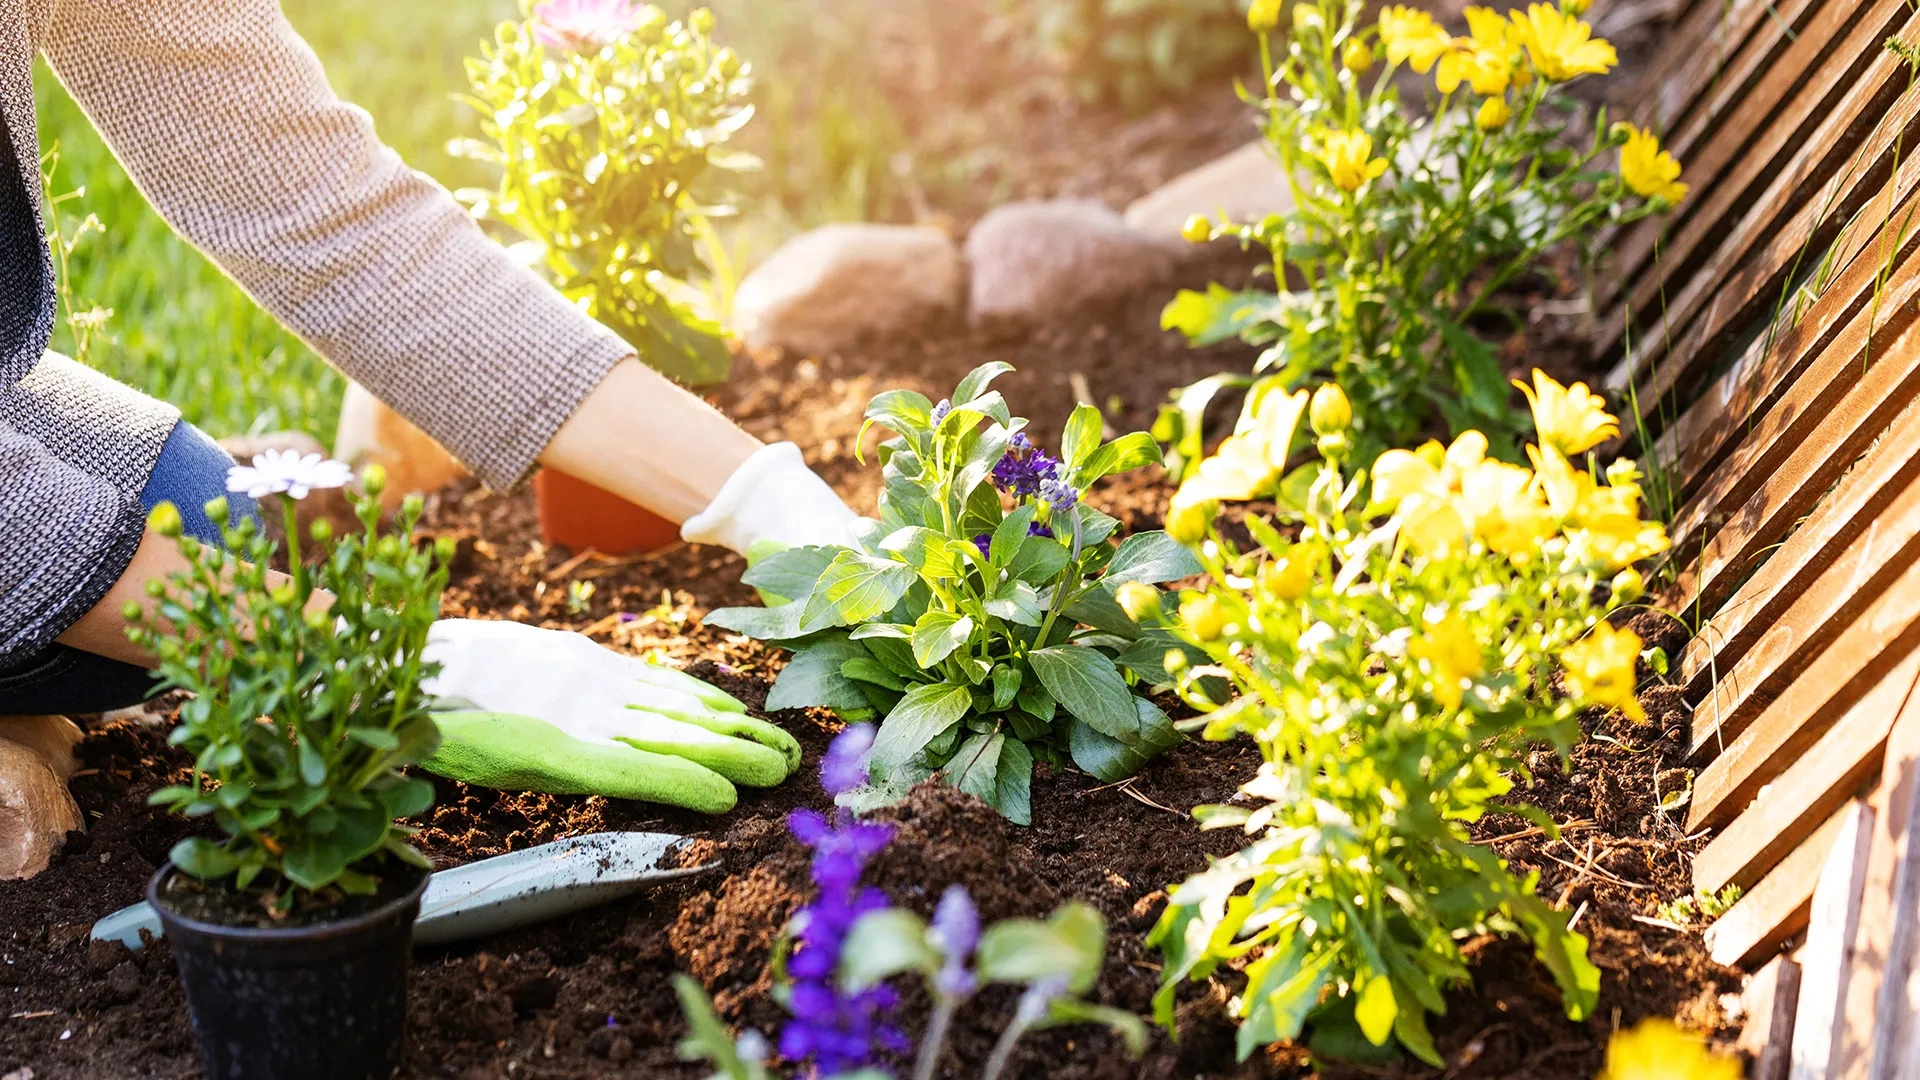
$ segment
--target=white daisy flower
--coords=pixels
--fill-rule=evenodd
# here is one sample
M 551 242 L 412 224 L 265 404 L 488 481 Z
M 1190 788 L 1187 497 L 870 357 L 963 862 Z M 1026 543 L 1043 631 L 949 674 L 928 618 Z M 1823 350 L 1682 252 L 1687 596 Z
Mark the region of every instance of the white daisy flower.
M 275 493 L 286 493 L 295 499 L 304 499 L 312 489 L 340 488 L 349 482 L 353 475 L 351 468 L 343 462 L 324 458 L 318 453 L 301 454 L 297 451 L 270 449 L 252 459 L 252 465 L 234 465 L 228 472 L 226 487 L 229 492 L 246 494 L 256 499 Z

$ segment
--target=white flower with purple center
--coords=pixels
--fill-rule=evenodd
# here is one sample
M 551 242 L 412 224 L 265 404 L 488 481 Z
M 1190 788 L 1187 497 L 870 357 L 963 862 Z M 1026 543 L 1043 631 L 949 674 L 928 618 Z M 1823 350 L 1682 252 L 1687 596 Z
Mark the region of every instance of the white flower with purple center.
M 532 11 L 532 27 L 535 40 L 543 46 L 583 53 L 594 53 L 606 45 L 639 28 L 643 21 L 643 10 L 631 0 L 544 0 Z
M 255 500 L 270 494 L 286 493 L 295 499 L 304 499 L 311 490 L 341 488 L 353 477 L 352 469 L 343 462 L 324 458 L 318 453 L 301 454 L 297 451 L 271 449 L 253 457 L 251 465 L 233 465 L 228 472 L 225 488 L 231 493 L 244 493 Z

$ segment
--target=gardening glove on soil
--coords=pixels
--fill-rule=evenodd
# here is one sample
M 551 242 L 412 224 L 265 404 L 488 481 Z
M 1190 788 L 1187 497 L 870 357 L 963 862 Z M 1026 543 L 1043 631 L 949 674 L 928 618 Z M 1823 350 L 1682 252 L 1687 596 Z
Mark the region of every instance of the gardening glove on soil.
M 440 673 L 422 685 L 431 696 L 443 741 L 422 767 L 441 776 L 491 788 L 561 794 L 591 794 L 669 804 L 712 814 L 730 810 L 736 802 L 735 783 L 764 788 L 782 782 L 801 763 L 799 742 L 774 724 L 752 718 L 738 699 L 681 672 L 609 650 L 579 634 L 499 621 L 441 620 L 430 629 L 425 659 L 443 665 Z
M 708 507 L 684 523 L 680 534 L 687 542 L 720 545 L 749 558 L 758 558 L 772 550 L 805 545 L 844 545 L 851 542 L 850 527 L 857 517 L 831 488 L 807 467 L 798 447 L 789 441 L 761 447 L 729 477 Z

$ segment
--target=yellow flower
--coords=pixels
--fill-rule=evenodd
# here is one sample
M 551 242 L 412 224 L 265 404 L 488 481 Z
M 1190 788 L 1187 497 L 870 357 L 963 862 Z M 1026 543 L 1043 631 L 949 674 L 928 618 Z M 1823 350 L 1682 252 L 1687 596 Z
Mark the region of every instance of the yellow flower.
M 1342 53 L 1342 63 L 1348 70 L 1357 74 L 1367 71 L 1375 61 L 1373 49 L 1365 42 L 1356 38 L 1348 42 Z
M 1434 697 L 1449 709 L 1459 708 L 1467 684 L 1484 673 L 1484 658 L 1480 647 L 1462 616 L 1456 611 L 1429 625 L 1423 635 L 1413 640 L 1408 647 L 1409 654 L 1418 660 L 1424 661 L 1433 683 Z
M 1372 158 L 1373 143 L 1370 135 L 1361 130 L 1328 132 L 1321 139 L 1316 155 L 1327 169 L 1333 182 L 1342 189 L 1351 192 L 1383 174 L 1389 166 L 1384 158 Z
M 1562 0 L 1563 10 L 1574 15 L 1583 15 L 1590 9 L 1592 0 Z
M 1218 600 L 1212 596 L 1203 594 L 1182 601 L 1179 612 L 1181 622 L 1200 642 L 1209 642 L 1219 638 L 1226 625 L 1226 616 Z
M 1485 7 L 1471 6 L 1466 9 L 1470 32 L 1468 37 L 1453 39 L 1451 50 L 1441 57 L 1436 74 L 1437 87 L 1443 93 L 1453 93 L 1463 81 L 1470 83 L 1476 93 L 1489 96 L 1503 94 L 1510 85 L 1516 44 L 1509 23 L 1496 12 Z
M 1620 125 L 1627 133 L 1627 139 L 1621 150 L 1620 165 L 1622 179 L 1631 190 L 1645 198 L 1664 200 L 1669 203 L 1677 203 L 1689 192 L 1689 185 L 1678 181 L 1683 167 L 1668 152 L 1660 148 L 1659 139 L 1647 130 L 1624 122 Z
M 1488 7 L 1470 5 L 1463 10 L 1469 26 L 1469 37 L 1456 44 L 1470 45 L 1474 49 L 1498 52 L 1503 52 L 1516 48 L 1520 44 L 1512 26 L 1500 12 Z
M 1289 394 L 1272 389 L 1260 401 L 1255 411 L 1184 481 L 1171 500 L 1165 523 L 1167 531 L 1181 542 L 1192 543 L 1202 538 L 1210 515 L 1209 504 L 1223 500 L 1246 500 L 1261 494 L 1284 464 L 1295 432 L 1309 402 L 1309 393 L 1305 389 Z
M 1426 74 L 1451 45 L 1451 38 L 1426 12 L 1395 4 L 1385 9 L 1379 18 L 1379 28 L 1390 64 L 1409 63 L 1416 72 Z
M 1248 17 L 1249 28 L 1256 33 L 1269 33 L 1278 27 L 1284 0 L 1254 0 L 1249 10 Z
M 1466 471 L 1461 478 L 1460 505 L 1473 532 L 1492 550 L 1508 556 L 1518 562 L 1527 561 L 1540 545 L 1558 531 L 1558 522 L 1533 485 L 1533 474 L 1525 468 L 1498 461 L 1486 461 Z
M 1294 601 L 1304 596 L 1311 586 L 1319 552 L 1310 545 L 1294 545 L 1274 561 L 1263 567 L 1261 573 L 1264 585 L 1274 598 L 1283 601 Z
M 1702 1039 L 1684 1033 L 1671 1021 L 1661 1018 L 1644 1020 L 1632 1030 L 1615 1033 L 1609 1043 L 1605 1068 L 1598 1080 L 1740 1080 L 1745 1071 L 1737 1059 L 1712 1053 Z
M 1212 227 L 1210 221 L 1202 214 L 1193 214 L 1187 218 L 1182 227 L 1182 236 L 1187 242 L 1195 244 L 1206 243 L 1212 238 Z
M 1315 390 L 1310 400 L 1309 421 L 1315 434 L 1324 435 L 1343 433 L 1351 424 L 1353 417 L 1351 403 L 1340 387 L 1334 383 L 1325 383 Z
M 1553 515 L 1562 521 L 1569 540 L 1569 554 L 1576 560 L 1612 572 L 1667 550 L 1671 542 L 1660 522 L 1642 520 L 1637 471 L 1609 469 L 1609 476 L 1625 481 L 1601 488 L 1590 473 L 1574 468 L 1556 448 L 1529 445 L 1527 451 L 1535 466 L 1535 489 L 1544 496 Z
M 1530 387 L 1516 379 L 1513 383 L 1528 399 L 1540 443 L 1554 448 L 1569 457 L 1582 453 L 1619 434 L 1618 420 L 1606 410 L 1604 399 L 1590 391 L 1585 383 L 1577 382 L 1569 389 L 1536 368 L 1532 374 L 1534 384 Z
M 1646 716 L 1635 695 L 1637 680 L 1635 665 L 1642 646 L 1641 639 L 1630 630 L 1618 630 L 1601 621 L 1587 637 L 1568 647 L 1560 657 L 1566 670 L 1568 684 L 1574 695 L 1588 703 L 1618 709 L 1637 722 L 1645 722 Z
M 1462 495 L 1465 477 L 1484 464 L 1487 439 L 1477 431 L 1467 431 L 1457 438 L 1436 467 L 1423 453 L 1389 449 L 1376 460 L 1373 471 L 1373 500 L 1394 512 L 1399 521 L 1400 534 L 1415 550 L 1442 556 L 1463 547 L 1468 539 L 1469 523 Z
M 1504 127 L 1511 117 L 1511 110 L 1504 97 L 1489 97 L 1480 107 L 1476 115 L 1476 123 L 1481 129 L 1491 131 Z
M 1585 74 L 1603 74 L 1618 63 L 1615 47 L 1603 39 L 1591 39 L 1591 27 L 1579 19 L 1545 3 L 1530 4 L 1525 14 L 1514 12 L 1511 17 L 1516 40 L 1524 46 L 1535 70 L 1549 81 L 1564 82 Z

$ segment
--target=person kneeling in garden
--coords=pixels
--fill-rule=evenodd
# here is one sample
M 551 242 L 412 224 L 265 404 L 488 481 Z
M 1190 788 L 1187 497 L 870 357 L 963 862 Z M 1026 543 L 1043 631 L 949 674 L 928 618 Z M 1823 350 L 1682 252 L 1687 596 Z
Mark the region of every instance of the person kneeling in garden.
M 187 567 L 175 544 L 145 526 L 153 506 L 173 502 L 188 534 L 217 543 L 220 525 L 200 510 L 226 491 L 231 459 L 173 408 L 46 350 L 54 323 L 57 294 L 40 212 L 32 59 L 43 55 L 160 213 L 263 305 L 341 369 L 432 435 L 494 489 L 514 488 L 539 464 L 554 467 L 680 522 L 686 539 L 733 548 L 842 541 L 853 515 L 787 443 L 766 446 L 644 365 L 621 337 L 593 321 L 486 237 L 446 191 L 406 166 L 377 139 L 367 114 L 335 98 L 316 59 L 271 0 L 0 0 L 0 880 L 37 871 L 80 817 L 64 787 L 78 733 L 63 716 L 135 705 L 150 693 L 154 658 L 127 640 L 128 602 L 150 605 L 145 585 Z M 732 783 L 776 784 L 798 764 L 798 747 L 787 734 L 735 711 L 720 692 L 609 651 L 577 635 L 513 625 L 449 621 L 434 626 L 429 659 L 444 665 L 432 688 L 447 704 L 511 717 L 446 732 L 447 770 L 470 780 L 645 798 L 715 811 L 733 803 Z M 234 522 L 256 515 L 248 495 L 321 486 L 307 471 L 329 463 L 267 458 L 228 505 Z

